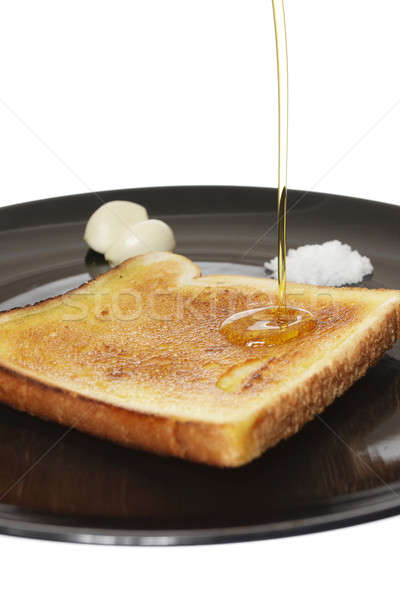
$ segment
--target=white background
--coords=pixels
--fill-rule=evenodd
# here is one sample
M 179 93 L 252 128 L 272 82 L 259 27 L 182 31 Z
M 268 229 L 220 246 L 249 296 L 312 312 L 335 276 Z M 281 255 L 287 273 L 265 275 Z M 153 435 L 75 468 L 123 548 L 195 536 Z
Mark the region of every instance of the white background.
M 199 184 L 276 185 L 276 73 L 271 0 L 34 0 L 0 0 L 0 205 L 90 190 L 159 185 Z M 23 597 L 64 598 L 75 596 L 163 598 L 253 597 L 263 595 L 280 598 L 305 595 L 309 598 L 373 597 L 391 590 L 397 574 L 400 519 L 395 518 L 349 529 L 283 540 L 210 547 L 176 548 L 114 548 L 73 545 L 0 537 L 1 587 L 5 598 Z M 398 138 L 400 127 L 399 27 L 400 7 L 398 0 L 286 0 L 290 71 L 290 144 L 289 187 L 340 193 L 400 204 L 398 177 Z

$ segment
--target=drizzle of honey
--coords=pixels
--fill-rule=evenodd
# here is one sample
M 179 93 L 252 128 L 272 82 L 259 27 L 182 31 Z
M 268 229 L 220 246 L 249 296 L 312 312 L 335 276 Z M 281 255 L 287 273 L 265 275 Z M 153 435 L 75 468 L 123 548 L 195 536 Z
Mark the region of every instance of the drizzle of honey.
M 316 327 L 316 320 L 308 310 L 286 305 L 286 239 L 287 171 L 288 127 L 288 68 L 286 26 L 285 21 L 284 0 L 272 0 L 276 45 L 278 88 L 278 122 L 279 130 L 278 173 L 277 221 L 278 229 L 278 305 L 258 308 L 238 313 L 230 317 L 222 323 L 220 330 L 230 341 L 236 344 L 252 346 L 260 346 L 280 344 L 310 332 Z
M 209 361 L 203 364 L 203 368 L 208 369 L 213 369 L 218 368 L 222 365 L 221 364 L 215 361 Z

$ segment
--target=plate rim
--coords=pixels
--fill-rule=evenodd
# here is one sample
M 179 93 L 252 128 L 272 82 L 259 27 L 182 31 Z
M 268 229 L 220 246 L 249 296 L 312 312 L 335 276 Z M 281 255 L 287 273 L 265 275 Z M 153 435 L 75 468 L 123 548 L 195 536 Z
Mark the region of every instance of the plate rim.
M 0 534 L 52 541 L 104 545 L 131 546 L 188 546 L 268 540 L 305 535 L 359 525 L 400 515 L 400 501 L 383 501 L 374 504 L 333 513 L 327 517 L 326 513 L 317 516 L 300 519 L 285 520 L 267 524 L 197 529 L 157 529 L 153 531 L 142 529 L 107 528 L 45 523 L 38 521 L 16 521 L 0 514 Z M 22 509 L 20 513 L 30 515 L 29 511 Z

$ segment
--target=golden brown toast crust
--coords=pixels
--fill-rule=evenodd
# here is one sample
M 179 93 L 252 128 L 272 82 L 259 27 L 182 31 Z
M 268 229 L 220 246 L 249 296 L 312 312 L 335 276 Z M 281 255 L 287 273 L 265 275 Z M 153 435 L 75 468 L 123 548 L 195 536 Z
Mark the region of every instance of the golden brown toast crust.
M 217 291 L 217 306 L 211 314 L 211 299 L 204 296 L 192 312 L 193 324 L 184 313 L 179 327 L 174 321 L 173 331 L 183 343 L 178 346 L 171 332 L 171 324 L 145 322 L 144 332 L 138 329 L 141 319 L 133 325 L 140 361 L 135 363 L 134 350 L 127 356 L 118 355 L 118 344 L 113 337 L 116 328 L 129 337 L 129 322 L 116 323 L 101 318 L 106 305 L 99 304 L 99 332 L 96 319 L 85 324 L 94 339 L 92 347 L 85 337 L 85 326 L 74 321 L 68 322 L 68 334 L 59 331 L 65 325 L 56 318 L 48 331 L 50 313 L 60 299 L 52 299 L 35 306 L 43 312 L 32 318 L 32 308 L 16 309 L 0 315 L 0 331 L 13 338 L 9 344 L 0 345 L 0 400 L 15 408 L 127 446 L 221 466 L 236 466 L 247 462 L 278 442 L 294 433 L 347 389 L 396 342 L 399 332 L 399 295 L 389 291 L 372 292 L 368 290 L 331 290 L 304 286 L 288 286 L 294 295 L 306 288 L 306 304 L 321 316 L 320 330 L 312 340 L 288 343 L 278 353 L 273 349 L 264 355 L 265 363 L 244 380 L 236 392 L 224 391 L 215 385 L 220 376 L 241 363 L 261 357 L 259 352 L 231 345 L 223 339 L 216 326 L 231 308 L 226 300 L 226 288 L 241 290 L 235 300 L 237 309 L 246 308 L 248 301 L 260 305 L 273 301 L 275 284 L 261 279 L 222 277 L 197 278 L 199 271 L 187 258 L 158 253 L 154 263 L 143 257 L 132 259 L 113 271 L 114 276 L 133 268 L 137 285 L 139 274 L 154 269 L 143 290 L 146 295 L 169 282 L 167 299 L 157 308 L 170 311 L 172 299 L 184 288 L 185 297 L 200 298 L 199 293 L 210 296 L 210 288 Z M 78 386 L 70 373 L 72 390 L 61 376 L 58 382 L 55 376 L 60 368 L 50 337 L 56 331 L 61 357 L 68 348 L 72 356 L 64 356 L 68 371 L 80 360 L 99 373 L 100 378 L 110 377 L 103 398 L 74 389 L 93 380 L 93 373 L 82 374 Z M 135 383 L 139 375 L 150 387 L 150 394 L 161 393 L 160 408 L 157 415 L 157 404 L 144 407 L 130 406 L 122 399 L 119 405 L 107 403 L 107 395 L 112 387 Z M 186 395 L 190 396 L 187 414 L 198 402 L 205 411 L 203 419 L 173 412 L 175 403 Z M 296 373 L 299 380 L 284 390 L 279 379 L 290 373 L 291 362 L 302 364 L 305 359 L 312 361 L 307 369 L 304 363 Z M 318 369 L 314 369 L 316 355 L 312 345 L 331 352 Z M 153 359 L 145 353 L 146 343 L 156 338 L 158 351 Z M 160 339 L 174 344 L 172 360 L 167 359 L 171 350 L 159 351 Z M 73 358 L 78 330 L 83 341 L 83 351 Z M 104 337 L 115 345 L 104 353 L 97 347 Z M 163 406 L 163 393 L 173 406 Z M 109 281 L 109 272 L 95 281 Z M 79 288 L 81 292 L 91 288 L 90 282 Z M 70 310 L 70 300 L 58 310 Z M 269 388 L 274 401 L 265 401 Z M 27 325 L 25 316 L 33 319 L 33 326 Z M 316 301 L 317 291 L 325 295 Z M 133 306 L 121 305 L 128 312 Z M 28 347 L 31 357 L 23 355 Z M 273 397 L 274 385 L 279 395 Z M 138 395 L 148 393 L 138 388 Z M 338 343 L 331 345 L 332 335 Z M 118 337 L 123 347 L 125 338 Z M 41 363 L 37 356 L 46 357 Z M 324 296 L 333 293 L 330 300 Z

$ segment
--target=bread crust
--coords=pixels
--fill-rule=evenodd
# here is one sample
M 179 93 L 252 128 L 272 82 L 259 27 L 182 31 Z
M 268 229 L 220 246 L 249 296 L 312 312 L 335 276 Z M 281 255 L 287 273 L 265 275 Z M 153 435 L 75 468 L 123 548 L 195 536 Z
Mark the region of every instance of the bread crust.
M 219 466 L 235 466 L 235 458 L 229 459 L 229 440 L 231 427 L 227 425 L 205 423 L 196 421 L 180 421 L 167 417 L 129 410 L 54 386 L 20 373 L 15 370 L 0 365 L 0 401 L 9 406 L 45 420 L 54 421 L 60 424 L 128 447 L 140 449 L 162 455 L 172 456 Z
M 371 326 L 357 342 L 351 345 L 349 351 L 337 353 L 330 364 L 317 373 L 311 375 L 289 394 L 282 395 L 281 401 L 272 414 L 267 411 L 260 415 L 255 424 L 253 430 L 255 454 L 259 455 L 270 447 L 298 432 L 300 428 L 319 414 L 338 397 L 339 397 L 359 379 L 364 376 L 368 369 L 376 364 L 386 351 L 392 347 L 400 336 L 400 323 L 398 307 L 392 306 L 380 323 L 378 328 Z
M 373 322 L 350 343 L 344 344 L 333 352 L 330 363 L 317 372 L 308 374 L 287 393 L 282 394 L 279 402 L 259 413 L 249 428 L 240 423 L 218 423 L 182 420 L 129 410 L 51 385 L 0 364 L 0 401 L 15 409 L 40 417 L 125 446 L 222 467 L 236 467 L 247 463 L 281 440 L 294 434 L 307 422 L 321 412 L 366 372 L 398 339 L 400 327 L 399 304 L 393 302 L 387 306 L 378 323 Z

